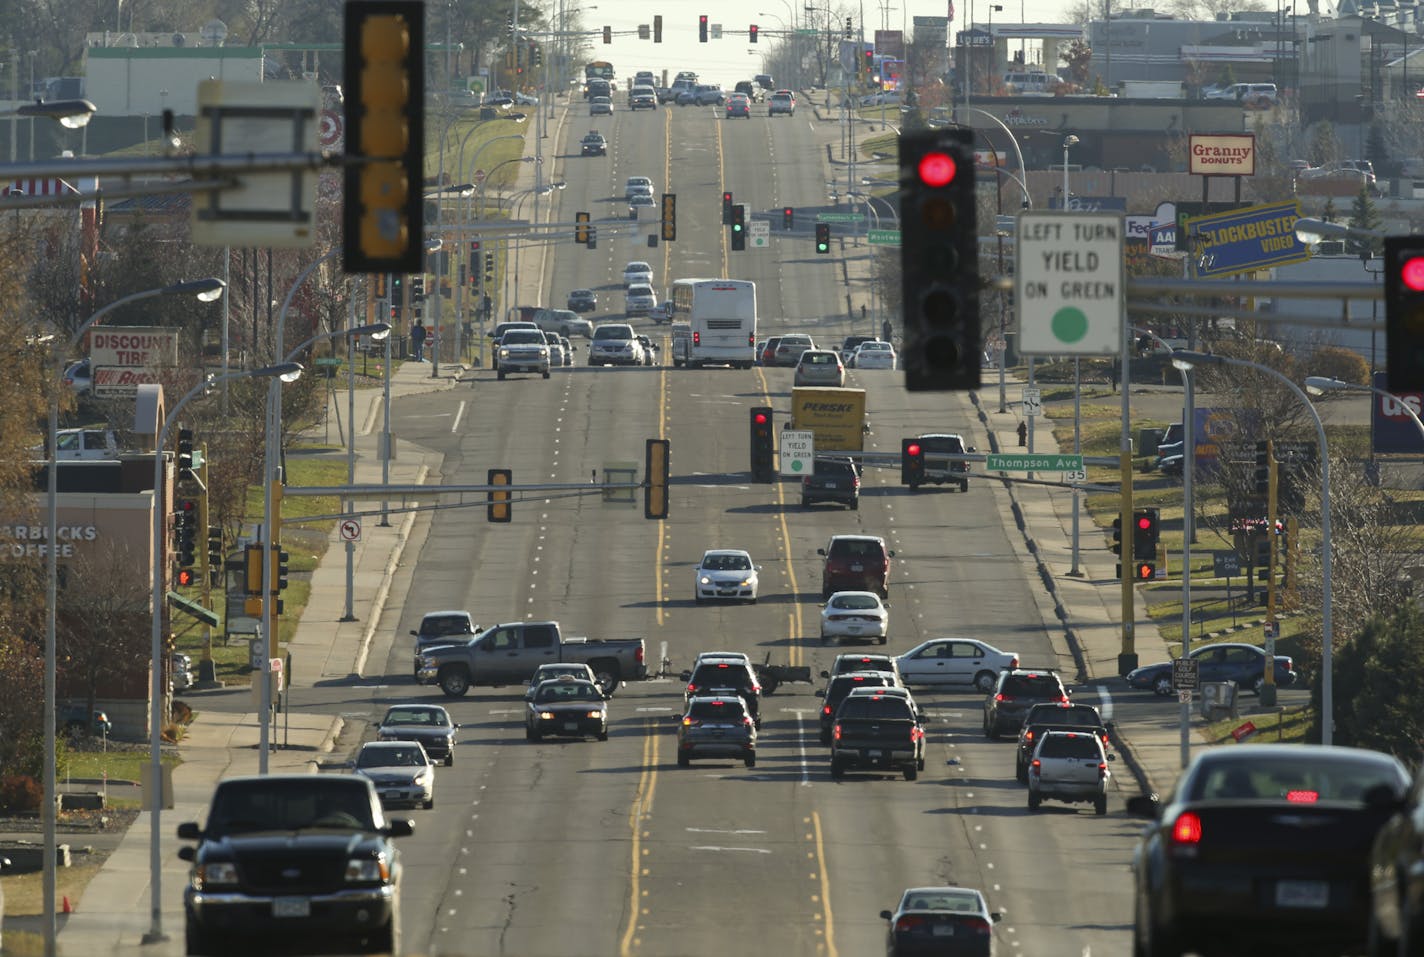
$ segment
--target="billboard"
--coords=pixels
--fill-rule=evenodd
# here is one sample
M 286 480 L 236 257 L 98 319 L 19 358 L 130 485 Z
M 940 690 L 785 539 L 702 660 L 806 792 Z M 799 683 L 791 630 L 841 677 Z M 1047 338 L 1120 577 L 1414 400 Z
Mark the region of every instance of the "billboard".
M 882 30 L 876 29 L 874 35 L 874 45 L 875 51 L 878 56 L 900 60 L 904 58 L 904 35 L 902 31 L 896 30 Z
M 1191 134 L 1189 138 L 1189 173 L 1204 175 L 1224 175 L 1255 176 L 1255 134 Z
M 1300 216 L 1298 201 L 1290 200 L 1190 218 L 1184 223 L 1189 236 L 1199 241 L 1199 255 L 1193 258 L 1194 272 L 1197 278 L 1221 277 L 1307 260 L 1310 252 L 1294 233 L 1295 222 Z
M 177 364 L 179 331 L 175 329 L 160 327 L 133 327 L 97 326 L 89 332 L 90 360 L 94 366 L 116 366 L 139 367 L 173 365 Z
M 1404 409 L 1405 405 L 1417 415 L 1424 414 L 1424 393 L 1381 394 L 1377 392 L 1371 395 L 1371 427 L 1373 452 L 1377 454 L 1418 454 L 1424 451 L 1424 440 L 1413 420 Z M 1373 379 L 1374 388 L 1382 391 L 1387 390 L 1387 378 L 1385 372 L 1376 372 Z

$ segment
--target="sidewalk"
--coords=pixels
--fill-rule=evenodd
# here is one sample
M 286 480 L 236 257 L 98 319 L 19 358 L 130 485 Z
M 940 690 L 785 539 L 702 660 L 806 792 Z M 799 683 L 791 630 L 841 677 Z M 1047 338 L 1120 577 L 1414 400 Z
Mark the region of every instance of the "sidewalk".
M 294 662 L 292 688 L 300 689 L 362 673 L 394 578 L 416 520 L 414 514 L 392 515 L 386 528 L 374 517 L 363 519 L 360 540 L 353 545 L 353 621 L 345 621 L 346 547 L 334 529 L 326 558 L 313 573 L 311 595 L 290 650 Z M 183 953 L 182 895 L 189 866 L 176 856 L 183 843 L 174 836 L 179 822 L 202 820 L 218 779 L 259 771 L 259 710 L 253 703 L 250 687 L 229 688 L 181 695 L 197 714 L 177 748 L 184 762 L 173 772 L 173 808 L 160 811 L 158 841 L 161 869 L 162 929 L 169 941 L 141 949 L 146 956 Z M 139 817 L 85 891 L 72 914 L 60 917 L 59 950 L 64 955 L 135 953 L 151 925 L 150 894 L 152 816 L 145 811 Z M 270 741 L 279 748 L 269 753 L 268 773 L 307 773 L 316 771 L 343 728 L 343 719 L 319 714 L 285 713 L 276 716 Z M 383 392 L 380 387 L 356 390 L 356 484 L 378 484 L 383 480 L 379 449 Z M 432 378 L 429 363 L 404 362 L 391 376 L 392 398 L 455 387 L 461 368 L 442 363 L 440 379 Z M 438 465 L 437 457 L 400 443 L 397 435 L 389 473 L 392 484 L 421 484 Z M 332 397 L 344 422 L 349 397 L 343 389 Z M 246 707 L 232 711 L 234 697 Z

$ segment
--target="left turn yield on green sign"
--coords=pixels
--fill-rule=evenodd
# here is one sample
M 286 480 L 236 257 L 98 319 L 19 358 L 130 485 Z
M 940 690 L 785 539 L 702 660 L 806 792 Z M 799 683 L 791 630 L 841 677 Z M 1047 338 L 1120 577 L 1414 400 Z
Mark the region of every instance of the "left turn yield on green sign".
M 1025 211 L 1018 216 L 1016 243 L 1015 299 L 1019 318 L 1019 351 L 1032 355 L 1110 355 L 1120 352 L 1124 303 L 1125 269 L 1123 255 L 1125 228 L 1122 214 L 1099 214 L 1070 211 Z

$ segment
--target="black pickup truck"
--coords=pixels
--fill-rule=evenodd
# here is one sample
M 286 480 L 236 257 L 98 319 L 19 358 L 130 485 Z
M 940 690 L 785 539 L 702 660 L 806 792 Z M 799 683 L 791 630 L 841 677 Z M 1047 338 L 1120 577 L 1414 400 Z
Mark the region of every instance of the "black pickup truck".
M 801 494 L 801 506 L 805 508 L 816 502 L 828 501 L 840 503 L 853 510 L 858 510 L 861 476 L 859 467 L 851 458 L 817 459 L 812 472 L 803 478 Z
M 1109 748 L 1109 732 L 1097 709 L 1091 705 L 1062 702 L 1034 704 L 1026 715 L 1019 735 L 1016 762 L 1016 778 L 1021 783 L 1028 783 L 1028 769 L 1034 749 L 1042 735 L 1049 731 L 1071 731 L 1092 733 L 1098 737 L 1105 749 Z
M 914 782 L 924 765 L 924 730 L 911 702 L 905 698 L 887 695 L 847 696 L 837 711 L 831 732 L 831 777 L 840 780 L 847 770 L 882 772 L 902 772 L 905 780 Z

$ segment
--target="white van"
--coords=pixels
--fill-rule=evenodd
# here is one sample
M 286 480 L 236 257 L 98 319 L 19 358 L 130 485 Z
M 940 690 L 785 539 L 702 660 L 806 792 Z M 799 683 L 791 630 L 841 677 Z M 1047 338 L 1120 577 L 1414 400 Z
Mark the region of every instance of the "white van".
M 1278 91 L 1275 83 L 1238 83 L 1225 87 L 1207 91 L 1203 97 L 1207 99 L 1218 99 L 1235 100 L 1246 106 L 1260 108 L 1272 106 L 1278 101 Z
M 1061 81 L 1057 75 L 1039 71 L 1016 71 L 1003 74 L 1002 82 L 1007 92 L 1011 94 L 1034 95 L 1050 95 Z

